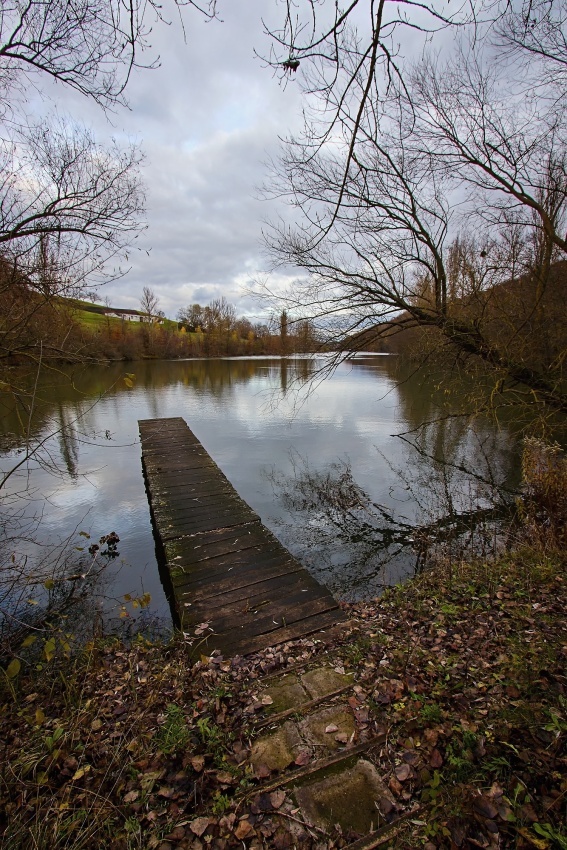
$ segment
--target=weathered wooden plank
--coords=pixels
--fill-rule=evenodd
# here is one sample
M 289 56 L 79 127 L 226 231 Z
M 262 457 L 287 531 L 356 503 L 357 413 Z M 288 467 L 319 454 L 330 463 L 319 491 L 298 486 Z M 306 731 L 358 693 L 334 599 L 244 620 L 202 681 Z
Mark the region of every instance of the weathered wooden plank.
M 222 515 L 226 513 L 238 513 L 251 519 L 258 518 L 258 515 L 246 504 L 230 495 L 228 498 L 219 498 L 209 507 L 196 504 L 190 507 L 184 505 L 178 506 L 173 504 L 164 516 L 171 518 L 172 521 L 179 521 L 185 519 L 192 521 L 198 520 L 202 516 L 208 516 L 214 513 L 216 515 Z M 223 527 L 219 522 L 218 528 Z
M 213 492 L 217 490 L 228 492 L 233 492 L 233 489 L 226 479 L 211 478 L 211 475 L 207 471 L 203 475 L 197 474 L 193 471 L 190 476 L 185 472 L 174 475 L 162 475 L 159 473 L 152 474 L 152 494 L 171 494 L 171 498 L 176 499 L 185 491 L 189 494 L 209 491 Z
M 210 470 L 213 474 L 215 470 L 212 462 L 209 458 L 197 455 L 189 455 L 183 454 L 178 457 L 169 457 L 161 456 L 144 458 L 144 465 L 149 472 L 159 472 L 163 474 L 169 472 L 179 473 L 185 470 Z
M 169 568 L 175 585 L 180 586 L 202 580 L 202 576 L 226 575 L 230 570 L 237 570 L 243 566 L 248 570 L 257 570 L 261 573 L 264 565 L 275 559 L 283 560 L 296 563 L 287 552 L 271 543 L 266 543 L 265 545 L 259 544 L 253 547 L 223 554 L 190 563 L 176 562 Z
M 209 586 L 202 587 L 201 592 L 197 595 L 189 593 L 186 597 L 193 599 L 193 605 L 211 610 L 218 610 L 226 606 L 245 601 L 252 606 L 261 598 L 268 596 L 281 595 L 284 589 L 294 590 L 297 586 L 309 592 L 310 588 L 306 586 L 305 571 L 299 567 L 291 572 L 286 572 L 279 576 L 256 578 L 252 583 L 245 585 L 240 585 L 234 589 L 228 590 L 220 590 L 214 583 Z M 312 589 L 318 593 L 318 586 Z
M 157 484 L 152 488 L 152 504 L 169 503 L 173 501 L 180 504 L 186 501 L 224 494 L 232 494 L 233 491 L 228 482 L 216 481 L 205 480 L 195 482 L 189 486 L 181 481 L 177 482 L 172 485 L 166 483 L 164 487 Z
M 202 589 L 207 588 L 206 593 L 210 593 L 210 588 L 213 582 L 219 593 L 249 585 L 260 580 L 264 577 L 271 578 L 294 572 L 303 568 L 297 562 L 284 554 L 280 554 L 248 567 L 246 563 L 214 571 L 203 569 L 199 570 L 195 575 L 184 576 L 182 581 L 178 578 L 174 578 L 174 588 L 177 593 L 191 594 L 195 599 L 201 598 L 204 594 Z
M 226 658 L 238 654 L 250 654 L 278 644 L 308 636 L 331 627 L 345 619 L 340 610 L 333 609 L 329 611 L 311 616 L 287 626 L 277 629 L 268 634 L 244 637 L 234 632 L 221 635 L 209 634 L 199 649 L 200 653 L 213 651 L 218 648 Z
M 282 607 L 281 600 L 265 600 L 265 604 L 256 606 L 244 611 L 235 606 L 235 610 L 230 614 L 225 613 L 218 615 L 214 610 L 206 617 L 214 631 L 219 634 L 226 632 L 236 632 L 242 635 L 252 635 L 263 634 L 288 625 L 318 613 L 336 608 L 336 601 L 329 595 L 314 597 L 302 602 L 300 598 L 300 593 L 296 591 L 286 597 L 286 605 Z M 191 608 L 188 613 L 191 617 Z M 200 616 L 198 623 L 202 620 Z
M 240 613 L 241 617 L 252 612 L 256 618 L 260 612 L 269 616 L 274 606 L 279 614 L 281 607 L 280 601 L 283 593 L 289 598 L 301 596 L 304 605 L 319 598 L 318 588 L 305 587 L 301 570 L 269 580 L 261 582 L 210 598 L 191 603 L 191 617 L 200 622 L 205 618 L 209 618 L 215 627 L 215 631 L 225 631 L 221 626 L 221 618 L 229 618 L 232 626 L 235 613 Z M 286 618 L 285 613 L 283 617 L 293 622 L 294 617 Z M 243 625 L 243 619 L 239 625 Z
M 259 517 L 240 497 L 183 420 L 179 418 L 139 421 L 143 464 L 154 523 L 171 579 L 177 607 L 184 628 L 208 621 L 216 634 L 206 637 L 207 648 L 218 648 L 225 654 L 250 652 L 326 628 L 345 618 L 333 598 L 290 554 L 261 522 Z
M 155 513 L 161 512 L 165 518 L 177 518 L 186 516 L 194 518 L 203 514 L 207 515 L 213 512 L 220 513 L 226 510 L 241 510 L 243 505 L 242 500 L 233 492 L 222 492 L 211 494 L 207 496 L 194 496 L 186 497 L 177 501 L 173 499 L 165 499 L 161 496 L 152 504 Z M 248 510 L 253 513 L 249 507 Z
M 190 564 L 216 556 L 244 550 L 268 543 L 281 545 L 277 540 L 261 523 L 257 517 L 255 521 L 232 528 L 218 529 L 212 532 L 202 533 L 197 533 L 190 537 L 176 539 L 165 544 L 166 555 L 170 563 Z
M 212 516 L 205 516 L 197 522 L 192 523 L 189 519 L 183 521 L 166 523 L 161 525 L 161 536 L 163 540 L 169 540 L 180 536 L 189 535 L 195 532 L 212 531 L 218 528 L 227 528 L 237 526 L 251 519 L 251 515 L 243 511 L 238 514 L 229 511 L 223 514 Z

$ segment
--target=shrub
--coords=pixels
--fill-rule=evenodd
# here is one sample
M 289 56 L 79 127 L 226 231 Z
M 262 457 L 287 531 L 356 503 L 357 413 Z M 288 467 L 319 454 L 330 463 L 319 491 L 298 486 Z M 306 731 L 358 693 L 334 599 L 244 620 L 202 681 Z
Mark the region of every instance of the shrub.
M 567 542 L 567 459 L 559 444 L 548 444 L 538 438 L 526 438 L 524 445 L 522 460 L 523 493 L 520 503 L 520 516 L 529 535 L 534 536 L 544 547 L 562 548 Z

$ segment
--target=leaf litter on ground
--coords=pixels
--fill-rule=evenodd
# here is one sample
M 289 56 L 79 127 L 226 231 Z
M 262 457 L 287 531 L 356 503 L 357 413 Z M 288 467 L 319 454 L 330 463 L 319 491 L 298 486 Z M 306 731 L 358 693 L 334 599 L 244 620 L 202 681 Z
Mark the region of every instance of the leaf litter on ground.
M 58 837 L 51 846 L 71 847 L 87 830 L 92 846 L 129 850 L 131 846 L 201 850 L 209 845 L 222 850 L 233 847 L 318 850 L 344 847 L 359 836 L 336 829 L 326 836 L 303 819 L 292 798 L 283 788 L 263 793 L 261 785 L 278 778 L 267 767 L 254 773 L 248 760 L 256 726 L 273 704 L 262 693 L 263 676 L 320 665 L 354 674 L 355 684 L 347 701 L 356 723 L 356 734 L 348 737 L 329 724 L 325 731 L 343 747 L 382 733 L 385 743 L 364 755 L 373 761 L 391 796 L 376 801 L 382 825 L 397 824 L 393 848 L 567 848 L 567 648 L 565 560 L 561 557 L 548 558 L 528 551 L 490 564 L 440 566 L 371 602 L 343 605 L 349 619 L 346 628 L 289 643 L 246 657 L 222 658 L 217 652 L 192 664 L 182 637 L 165 646 L 139 642 L 129 647 L 110 642 L 87 650 L 63 676 L 55 667 L 40 679 L 24 670 L 3 693 L 0 734 L 5 746 L 0 793 L 0 839 L 9 847 L 27 847 L 34 830 Z M 309 764 L 312 754 L 301 750 L 295 761 L 296 768 Z

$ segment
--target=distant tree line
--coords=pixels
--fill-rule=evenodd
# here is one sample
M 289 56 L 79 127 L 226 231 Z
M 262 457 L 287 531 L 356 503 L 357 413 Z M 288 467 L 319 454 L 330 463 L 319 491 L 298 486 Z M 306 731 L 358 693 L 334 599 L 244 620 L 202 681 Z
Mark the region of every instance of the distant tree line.
M 305 320 L 294 320 L 289 318 L 284 310 L 279 317 L 274 316 L 269 322 L 253 322 L 247 318 L 238 316 L 235 306 L 222 297 L 213 300 L 206 306 L 195 303 L 179 310 L 177 315 L 179 331 L 190 336 L 190 345 L 195 356 L 236 356 L 250 354 L 276 354 L 309 353 L 318 350 L 320 345 L 313 323 Z

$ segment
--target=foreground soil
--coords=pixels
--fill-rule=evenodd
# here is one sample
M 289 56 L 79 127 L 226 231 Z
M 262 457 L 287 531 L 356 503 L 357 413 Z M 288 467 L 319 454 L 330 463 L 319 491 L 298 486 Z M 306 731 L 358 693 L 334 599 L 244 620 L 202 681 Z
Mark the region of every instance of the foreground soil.
M 3 848 L 184 848 L 319 848 L 378 846 L 396 848 L 567 848 L 567 583 L 564 558 L 525 550 L 491 564 L 441 565 L 371 603 L 344 606 L 350 620 L 344 627 L 241 659 L 206 655 L 206 626 L 163 647 L 139 642 L 129 648 L 113 643 L 90 645 L 74 662 L 54 658 L 39 671 L 23 663 L 18 675 L 4 675 L 1 712 L 0 843 Z M 300 675 L 325 668 L 339 676 L 352 673 L 352 688 L 346 697 L 353 733 L 336 735 L 340 749 L 361 748 L 365 742 L 380 741 L 368 755 L 386 791 L 376 810 L 380 836 L 364 844 L 364 835 L 337 825 L 325 830 L 307 820 L 275 770 L 251 758 L 251 748 L 276 707 L 265 689 L 266 678 L 288 670 Z M 311 754 L 302 752 L 288 769 L 307 770 Z

